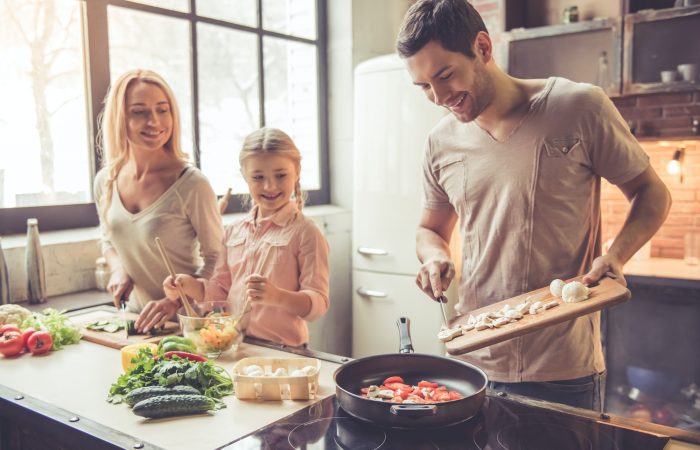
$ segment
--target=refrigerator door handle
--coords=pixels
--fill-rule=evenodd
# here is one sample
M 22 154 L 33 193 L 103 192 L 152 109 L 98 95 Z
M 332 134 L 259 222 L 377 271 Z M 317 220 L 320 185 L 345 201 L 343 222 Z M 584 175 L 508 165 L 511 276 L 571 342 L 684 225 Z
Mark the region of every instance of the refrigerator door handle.
M 362 255 L 371 256 L 381 256 L 388 255 L 388 253 L 385 249 L 371 248 L 361 246 L 357 248 L 357 252 Z
M 363 287 L 359 287 L 356 291 L 360 296 L 366 297 L 383 298 L 387 297 L 387 294 L 385 292 L 369 289 Z

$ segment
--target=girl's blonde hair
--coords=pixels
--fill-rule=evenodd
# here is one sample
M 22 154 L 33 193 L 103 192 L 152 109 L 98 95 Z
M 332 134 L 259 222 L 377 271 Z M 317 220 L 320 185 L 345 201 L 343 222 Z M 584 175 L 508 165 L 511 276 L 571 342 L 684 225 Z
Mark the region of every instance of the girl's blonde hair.
M 278 129 L 274 128 L 263 127 L 247 135 L 243 143 L 239 156 L 239 164 L 242 171 L 244 167 L 246 159 L 254 156 L 267 155 L 278 155 L 294 161 L 297 178 L 294 188 L 293 197 L 299 210 L 302 210 L 305 199 L 305 194 L 301 189 L 300 183 L 301 161 L 302 158 L 300 152 L 289 135 Z
M 113 83 L 105 99 L 105 107 L 99 118 L 101 129 L 97 144 L 102 157 L 102 166 L 107 168 L 108 173 L 103 196 L 97 200 L 102 223 L 106 225 L 106 212 L 111 201 L 113 193 L 113 186 L 119 172 L 128 159 L 129 151 L 126 118 L 126 97 L 128 89 L 138 82 L 148 83 L 159 87 L 164 93 L 169 103 L 172 120 L 172 131 L 169 139 L 164 146 L 166 150 L 172 152 L 180 160 L 187 162 L 188 158 L 181 148 L 181 128 L 179 111 L 173 91 L 164 79 L 153 71 L 141 69 L 134 69 L 123 74 Z

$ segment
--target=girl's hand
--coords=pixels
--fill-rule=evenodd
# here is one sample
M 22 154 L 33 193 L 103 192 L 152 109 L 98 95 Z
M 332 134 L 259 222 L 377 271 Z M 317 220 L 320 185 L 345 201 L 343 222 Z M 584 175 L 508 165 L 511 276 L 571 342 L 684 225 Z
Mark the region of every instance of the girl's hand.
M 246 296 L 253 301 L 268 305 L 277 306 L 280 304 L 281 290 L 266 277 L 256 274 L 252 274 L 246 278 L 245 282 L 246 290 Z
M 203 286 L 196 278 L 186 274 L 176 274 L 175 278 L 168 276 L 163 283 L 163 287 L 166 297 L 170 300 L 179 300 L 179 293 L 177 288 L 180 287 L 187 296 L 196 300 L 202 300 L 204 295 Z
M 140 314 L 135 323 L 135 327 L 139 332 L 146 333 L 150 330 L 158 328 L 165 324 L 170 319 L 174 317 L 180 306 L 178 302 L 165 298 L 161 300 L 153 300 L 147 304 Z
M 133 281 L 126 271 L 122 268 L 112 271 L 107 287 L 107 291 L 112 295 L 114 304 L 117 309 L 121 309 L 121 300 L 123 299 L 127 300 L 133 288 Z

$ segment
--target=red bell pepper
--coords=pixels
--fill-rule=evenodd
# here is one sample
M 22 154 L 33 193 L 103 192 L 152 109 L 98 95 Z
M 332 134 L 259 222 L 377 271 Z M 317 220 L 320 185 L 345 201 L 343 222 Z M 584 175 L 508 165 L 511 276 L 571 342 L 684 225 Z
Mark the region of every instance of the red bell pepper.
M 175 356 L 197 362 L 206 362 L 207 358 L 201 355 L 180 351 L 172 351 L 164 353 L 164 356 L 167 360 Z

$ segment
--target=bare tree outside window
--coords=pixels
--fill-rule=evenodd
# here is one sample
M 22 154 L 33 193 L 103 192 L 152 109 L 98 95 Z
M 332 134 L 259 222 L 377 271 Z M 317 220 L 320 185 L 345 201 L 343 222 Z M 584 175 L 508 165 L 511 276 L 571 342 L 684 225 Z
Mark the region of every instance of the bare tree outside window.
M 0 179 L 3 184 L 0 188 L 0 207 L 29 206 L 52 204 L 78 203 L 89 201 L 90 163 L 86 117 L 79 14 L 79 3 L 71 0 L 4 0 L 0 5 L 0 60 L 14 62 L 4 67 L 0 75 L 0 133 L 3 137 L 2 156 L 0 160 Z

